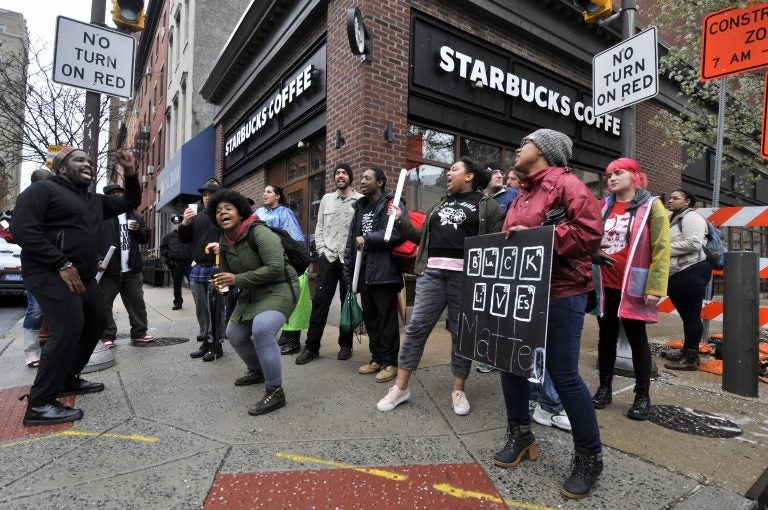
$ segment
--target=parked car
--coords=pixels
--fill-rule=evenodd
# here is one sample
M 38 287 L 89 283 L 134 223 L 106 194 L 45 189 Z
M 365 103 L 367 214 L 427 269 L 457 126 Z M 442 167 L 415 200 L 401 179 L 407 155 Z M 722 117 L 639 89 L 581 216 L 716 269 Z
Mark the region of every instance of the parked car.
M 20 257 L 21 249 L 18 245 L 11 243 L 0 237 L 0 295 L 24 295 L 25 288 L 21 271 L 21 261 Z

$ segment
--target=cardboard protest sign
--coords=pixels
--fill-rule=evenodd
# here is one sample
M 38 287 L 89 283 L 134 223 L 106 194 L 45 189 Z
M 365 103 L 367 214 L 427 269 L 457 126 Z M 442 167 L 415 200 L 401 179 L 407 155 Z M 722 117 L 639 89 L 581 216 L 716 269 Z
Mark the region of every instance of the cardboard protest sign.
M 462 311 L 459 320 L 459 338 L 457 354 L 539 382 L 543 381 L 554 228 L 547 226 L 515 232 L 507 240 L 504 233 L 465 238 L 464 270 Z

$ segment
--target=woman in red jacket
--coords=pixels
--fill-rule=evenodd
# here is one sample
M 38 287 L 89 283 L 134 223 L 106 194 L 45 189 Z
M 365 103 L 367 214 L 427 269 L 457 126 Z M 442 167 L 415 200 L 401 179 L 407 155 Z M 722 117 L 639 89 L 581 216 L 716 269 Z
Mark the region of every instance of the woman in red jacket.
M 577 500 L 588 494 L 603 468 L 602 451 L 597 421 L 590 393 L 578 371 L 579 348 L 588 293 L 593 290 L 590 256 L 598 250 L 602 236 L 602 225 L 599 202 L 579 178 L 566 165 L 572 153 L 572 142 L 567 136 L 554 130 L 540 129 L 524 138 L 517 152 L 514 167 L 521 179 L 520 193 L 510 206 L 502 230 L 508 232 L 508 238 L 514 243 L 515 232 L 548 223 L 555 226 L 546 347 L 546 368 L 571 422 L 575 451 L 571 476 L 562 484 L 561 493 L 566 497 Z M 508 429 L 504 447 L 494 457 L 495 464 L 502 467 L 516 467 L 526 455 L 533 461 L 537 458 L 537 443 L 532 433 L 528 409 L 529 389 L 527 378 L 501 371 L 501 383 L 506 406 Z

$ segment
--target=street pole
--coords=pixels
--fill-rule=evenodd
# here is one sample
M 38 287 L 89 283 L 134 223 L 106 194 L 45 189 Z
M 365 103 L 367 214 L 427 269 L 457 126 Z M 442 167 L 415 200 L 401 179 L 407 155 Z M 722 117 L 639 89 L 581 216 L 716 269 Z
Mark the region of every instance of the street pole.
M 85 117 L 84 122 L 85 126 L 83 140 L 83 149 L 89 156 L 94 166 L 94 178 L 91 184 L 91 191 L 96 191 L 98 168 L 100 113 L 100 93 L 87 91 L 85 101 Z M 106 4 L 105 0 L 92 0 L 91 15 L 90 23 L 103 26 L 106 12 Z
M 623 109 L 622 122 L 622 129 L 624 136 L 622 136 L 622 156 L 636 159 L 636 110 L 634 105 Z M 636 0 L 622 0 L 621 5 L 622 35 L 622 40 L 627 40 L 635 35 L 636 2 Z
M 624 108 L 622 115 L 622 156 L 636 159 L 636 114 L 635 105 Z M 622 324 L 620 323 L 616 356 L 614 367 L 614 374 L 629 377 L 635 376 L 632 358 L 632 351 Z M 635 0 L 622 0 L 621 5 L 622 35 L 622 40 L 628 40 L 636 34 L 635 23 L 637 5 Z M 658 370 L 656 364 L 652 361 L 650 377 L 658 377 Z

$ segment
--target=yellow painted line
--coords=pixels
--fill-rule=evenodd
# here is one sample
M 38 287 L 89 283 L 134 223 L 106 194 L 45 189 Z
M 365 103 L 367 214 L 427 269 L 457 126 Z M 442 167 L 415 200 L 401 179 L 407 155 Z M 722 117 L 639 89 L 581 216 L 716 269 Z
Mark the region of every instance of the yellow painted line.
M 39 436 L 9 443 L 0 444 L 0 448 L 6 448 L 55 438 L 68 436 L 75 437 L 101 437 L 113 439 L 136 441 L 141 442 L 154 443 L 159 441 L 159 437 L 139 434 L 129 434 L 125 435 L 121 434 L 105 433 L 92 432 L 72 430 L 66 430 L 46 435 Z
M 345 468 L 395 481 L 405 481 L 408 477 L 399 473 L 383 470 L 371 468 L 361 468 L 351 464 L 344 463 L 318 458 L 283 452 L 276 452 L 275 457 L 285 458 L 296 462 L 305 463 L 313 463 L 340 468 Z
M 434 484 L 433 488 L 446 494 L 462 499 L 478 499 L 487 500 L 495 503 L 507 505 L 509 507 L 524 510 L 555 510 L 550 507 L 533 503 L 511 500 L 504 500 L 494 495 L 486 493 L 461 489 L 448 484 Z

